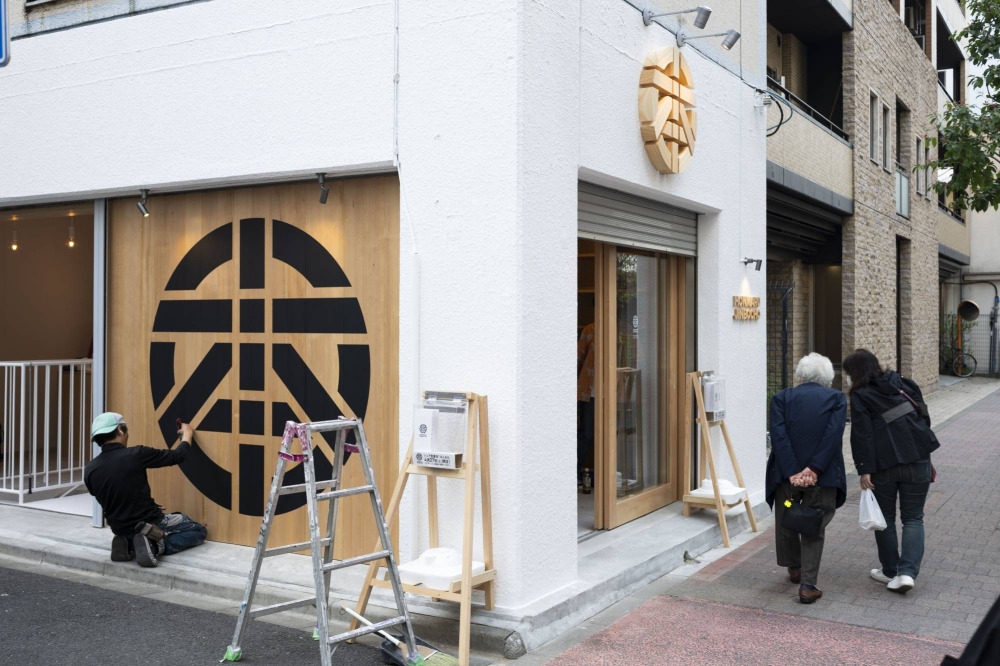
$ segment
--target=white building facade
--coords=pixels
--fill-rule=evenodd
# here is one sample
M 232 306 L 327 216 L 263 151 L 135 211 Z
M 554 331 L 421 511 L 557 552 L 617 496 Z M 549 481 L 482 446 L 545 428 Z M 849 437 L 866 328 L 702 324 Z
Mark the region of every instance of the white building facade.
M 411 436 L 410 409 L 423 389 L 470 391 L 489 396 L 497 610 L 475 612 L 475 622 L 515 631 L 529 650 L 620 598 L 626 591 L 680 564 L 678 553 L 628 563 L 604 585 L 584 558 L 596 555 L 598 540 L 626 534 L 624 525 L 582 542 L 578 485 L 578 350 L 587 290 L 580 280 L 590 255 L 618 260 L 619 274 L 589 288 L 646 293 L 628 283 L 629 262 L 660 261 L 649 283 L 657 285 L 645 308 L 658 307 L 660 329 L 635 323 L 634 337 L 665 360 L 673 325 L 688 332 L 670 377 L 647 380 L 645 416 L 633 405 L 610 411 L 615 386 L 604 387 L 607 432 L 628 421 L 618 447 L 638 436 L 637 457 L 647 456 L 646 489 L 672 484 L 648 509 L 676 513 L 683 448 L 683 409 L 663 406 L 682 397 L 684 371 L 713 370 L 727 380 L 726 416 L 753 505 L 763 504 L 765 461 L 765 321 L 734 319 L 733 296 L 763 296 L 766 273 L 743 259 L 765 259 L 765 243 L 765 7 L 752 0 L 722 0 L 705 31 L 692 26 L 693 14 L 665 17 L 645 26 L 641 9 L 687 10 L 674 0 L 441 1 L 343 0 L 334 3 L 209 0 L 197 2 L 66 0 L 31 6 L 12 0 L 12 62 L 0 72 L 0 229 L 5 243 L 20 211 L 20 238 L 31 234 L 25 212 L 91 204 L 95 213 L 95 408 L 121 409 L 112 396 L 129 371 L 109 367 L 109 358 L 133 353 L 143 382 L 151 345 L 166 344 L 155 332 L 133 351 L 115 329 L 130 328 L 115 281 L 147 280 L 147 256 L 169 245 L 171 266 L 211 229 L 240 219 L 240 192 L 264 188 L 281 202 L 285 185 L 318 197 L 317 172 L 336 188 L 367 179 L 390 179 L 385 240 L 391 305 L 384 312 L 382 384 L 386 432 L 372 447 L 396 447 L 400 461 Z M 637 106 L 641 71 L 650 52 L 675 45 L 678 30 L 694 35 L 734 29 L 743 35 L 730 51 L 715 36 L 682 46 L 697 97 L 697 144 L 685 171 L 660 174 L 645 151 Z M 689 243 L 635 241 L 609 217 L 603 235 L 580 221 L 588 195 L 647 210 L 652 219 L 683 219 Z M 422 485 L 409 490 L 400 513 L 397 545 L 405 562 L 427 547 Z M 128 229 L 169 229 L 194 196 L 234 196 L 237 203 L 213 222 L 202 203 L 196 228 L 128 240 Z M 460 496 L 442 492 L 442 542 L 458 542 Z M 349 233 L 309 230 L 345 267 Z M 670 269 L 683 277 L 688 300 L 679 306 L 665 294 Z M 140 295 L 131 301 L 137 328 L 153 320 L 155 304 Z M 639 423 L 664 435 L 650 444 L 628 429 Z M 621 507 L 611 472 L 602 503 Z M 149 190 L 150 218 L 134 212 L 141 190 Z M 623 335 L 628 323 L 596 322 Z M 371 303 L 360 296 L 372 333 Z M 659 479 L 647 469 L 652 459 L 662 467 Z M 633 502 L 628 518 L 649 513 Z M 643 477 L 624 471 L 625 485 Z M 717 545 L 713 535 L 693 549 Z M 14 274 L 31 277 L 27 264 Z

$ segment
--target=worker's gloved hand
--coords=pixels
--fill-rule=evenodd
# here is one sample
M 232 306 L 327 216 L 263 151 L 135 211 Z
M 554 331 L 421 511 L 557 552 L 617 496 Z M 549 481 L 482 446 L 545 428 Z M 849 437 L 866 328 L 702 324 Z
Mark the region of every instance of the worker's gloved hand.
M 182 422 L 179 433 L 182 440 L 188 443 L 193 443 L 194 429 L 190 425 Z

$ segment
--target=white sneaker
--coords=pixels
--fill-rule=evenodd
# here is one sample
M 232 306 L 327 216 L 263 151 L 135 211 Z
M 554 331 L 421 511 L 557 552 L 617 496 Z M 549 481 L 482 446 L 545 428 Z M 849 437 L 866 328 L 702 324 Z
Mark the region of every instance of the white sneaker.
M 904 594 L 913 589 L 915 584 L 912 577 L 905 575 L 898 575 L 888 583 L 888 589 L 892 591 Z
M 870 573 L 870 577 L 875 580 L 881 583 L 886 584 L 890 583 L 893 579 L 883 574 L 881 569 L 872 569 Z

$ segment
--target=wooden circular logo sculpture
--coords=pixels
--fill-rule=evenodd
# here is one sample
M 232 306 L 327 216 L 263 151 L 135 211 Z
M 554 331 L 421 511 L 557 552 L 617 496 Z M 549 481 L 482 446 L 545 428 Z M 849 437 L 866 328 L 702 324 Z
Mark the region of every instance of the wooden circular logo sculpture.
M 697 112 L 695 108 L 695 94 L 691 73 L 685 57 L 678 47 L 665 47 L 651 52 L 645 60 L 640 79 L 639 100 L 639 116 L 641 124 L 641 133 L 649 159 L 661 174 L 681 173 L 687 166 L 694 151 L 697 123 Z

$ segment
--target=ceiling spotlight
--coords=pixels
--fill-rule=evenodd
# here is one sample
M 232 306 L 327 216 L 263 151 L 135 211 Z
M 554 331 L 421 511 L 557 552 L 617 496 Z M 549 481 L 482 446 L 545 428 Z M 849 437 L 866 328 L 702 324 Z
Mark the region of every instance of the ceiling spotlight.
M 143 217 L 149 217 L 150 215 L 149 211 L 146 206 L 149 190 L 144 188 L 141 192 L 141 199 L 137 205 Z
M 678 32 L 676 39 L 677 47 L 682 47 L 689 41 L 695 39 L 701 39 L 711 37 L 724 36 L 721 46 L 728 51 L 735 45 L 740 38 L 740 33 L 735 30 L 730 30 L 726 32 L 713 33 L 704 35 L 691 35 L 687 34 L 683 31 Z
M 755 270 L 759 272 L 761 269 L 763 259 L 746 258 L 741 262 L 745 265 L 751 264 L 755 264 Z
M 329 188 L 325 184 L 325 173 L 318 173 L 317 175 L 319 184 L 321 190 L 319 200 L 320 204 L 326 204 L 328 199 L 329 192 Z
M 19 248 L 17 237 L 17 232 L 15 227 L 12 232 L 12 238 L 9 246 L 11 251 L 17 251 Z
M 705 27 L 711 15 L 712 11 L 708 6 L 700 6 L 695 8 L 654 14 L 652 8 L 643 9 L 643 21 L 646 26 L 652 25 L 653 19 L 663 16 L 691 13 L 697 13 L 694 22 L 695 27 L 701 29 Z

